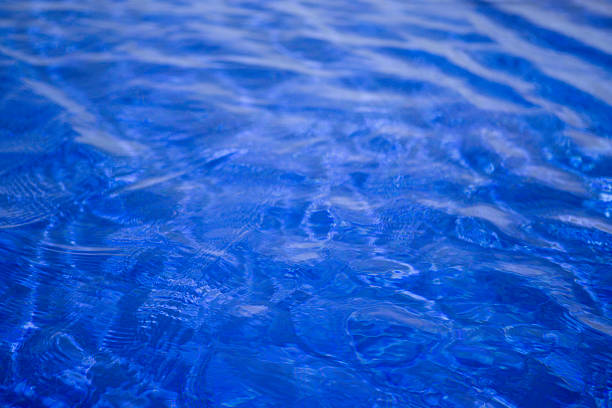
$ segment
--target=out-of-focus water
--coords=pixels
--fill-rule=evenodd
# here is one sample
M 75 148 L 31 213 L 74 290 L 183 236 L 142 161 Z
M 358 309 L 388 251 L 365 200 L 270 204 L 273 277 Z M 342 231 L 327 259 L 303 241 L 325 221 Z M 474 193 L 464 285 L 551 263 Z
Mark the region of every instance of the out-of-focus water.
M 194 0 L 62 1 L 0 1 L 0 405 L 8 407 L 561 407 L 611 407 L 612 401 L 612 2 L 593 0 L 483 3 L 464 1 L 198 1 Z

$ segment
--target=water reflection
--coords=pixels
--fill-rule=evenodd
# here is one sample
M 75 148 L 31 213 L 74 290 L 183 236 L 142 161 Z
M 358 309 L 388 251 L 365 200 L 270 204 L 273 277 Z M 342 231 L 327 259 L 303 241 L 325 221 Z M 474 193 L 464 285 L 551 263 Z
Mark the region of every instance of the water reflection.
M 611 62 L 609 38 L 612 8 L 608 1 L 518 3 L 361 1 L 357 2 L 135 1 L 28 1 L 0 3 L 0 384 L 0 401 L 7 406 L 111 406 L 496 407 L 565 406 L 602 407 L 610 403 L 612 248 Z

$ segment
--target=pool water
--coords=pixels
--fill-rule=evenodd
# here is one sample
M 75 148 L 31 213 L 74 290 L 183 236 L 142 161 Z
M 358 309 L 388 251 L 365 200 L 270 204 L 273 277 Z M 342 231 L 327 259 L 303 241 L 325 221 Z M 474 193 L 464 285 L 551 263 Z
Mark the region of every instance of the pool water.
M 366 407 L 611 407 L 612 393 L 612 1 L 596 0 L 517 2 L 363 0 L 211 1 L 185 0 L 0 0 L 0 407 Z

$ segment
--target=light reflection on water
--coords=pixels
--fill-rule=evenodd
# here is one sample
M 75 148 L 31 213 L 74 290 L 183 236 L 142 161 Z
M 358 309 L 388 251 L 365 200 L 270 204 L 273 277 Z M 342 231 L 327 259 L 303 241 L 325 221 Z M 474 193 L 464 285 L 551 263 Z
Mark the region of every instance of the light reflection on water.
M 455 407 L 605 407 L 611 403 L 612 171 L 610 1 L 515 2 L 287 1 L 25 1 L 0 3 L 0 405 L 14 406 Z

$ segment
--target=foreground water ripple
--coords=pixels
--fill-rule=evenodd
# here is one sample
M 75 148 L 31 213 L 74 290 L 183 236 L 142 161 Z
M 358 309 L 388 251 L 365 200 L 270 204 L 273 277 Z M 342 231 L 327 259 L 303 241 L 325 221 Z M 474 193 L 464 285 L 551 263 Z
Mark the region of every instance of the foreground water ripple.
M 443 1 L 345 1 L 27 0 L 0 2 L 0 405 L 14 407 L 612 407 L 612 2 L 605 0 L 519 2 Z

